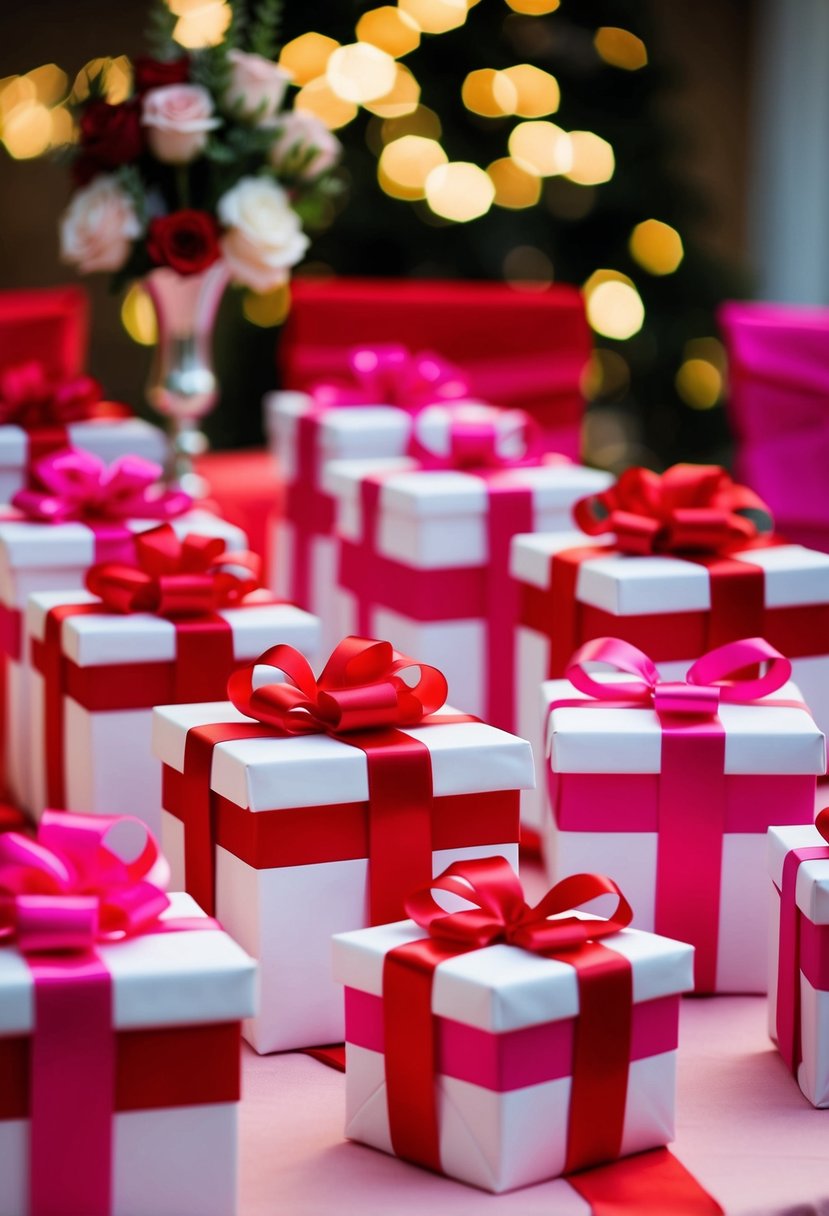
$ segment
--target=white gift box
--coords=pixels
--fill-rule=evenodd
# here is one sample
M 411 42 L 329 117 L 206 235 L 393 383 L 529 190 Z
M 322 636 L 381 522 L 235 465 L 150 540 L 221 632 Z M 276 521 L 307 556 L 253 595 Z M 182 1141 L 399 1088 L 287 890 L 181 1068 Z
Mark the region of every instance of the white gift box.
M 129 455 L 138 456 L 163 466 L 167 459 L 167 439 L 160 428 L 138 418 L 79 421 L 67 425 L 67 446 L 87 451 L 108 464 L 118 458 Z M 0 504 L 10 503 L 15 494 L 25 486 L 30 439 L 27 430 L 13 424 L 0 425 Z
M 111 976 L 121 1105 L 113 1115 L 111 1216 L 227 1216 L 237 1210 L 237 1116 L 239 1092 L 239 1022 L 255 1009 L 255 964 L 219 927 L 144 935 L 117 945 L 101 945 L 95 949 Z M 0 1097 L 0 1216 L 26 1216 L 30 1211 L 28 1169 L 30 1126 L 27 1094 L 15 1095 L 6 1075 Z M 23 1052 L 35 1030 L 34 975 L 14 945 L 0 951 L 0 1047 Z M 163 918 L 204 916 L 189 896 L 175 893 Z M 82 1118 L 86 1095 L 66 1094 L 66 1119 Z M 151 1075 L 150 1097 L 142 1084 Z M 24 1070 L 12 1069 L 11 1077 L 24 1076 Z
M 403 459 L 386 465 L 380 474 L 370 462 L 342 461 L 328 464 L 323 482 L 338 498 L 337 532 L 341 540 L 338 597 L 340 634 L 368 630 L 370 636 L 390 637 L 397 647 L 441 668 L 448 680 L 451 700 L 468 712 L 484 716 L 509 730 L 516 728 L 511 714 L 490 697 L 490 683 L 494 675 L 488 662 L 489 618 L 493 597 L 508 583 L 507 554 L 501 563 L 490 551 L 489 523 L 495 487 L 525 489 L 531 498 L 526 523 L 539 532 L 566 526 L 574 501 L 605 488 L 611 480 L 607 474 L 558 460 L 531 466 L 498 470 L 492 482 L 473 474 L 451 470 L 419 470 L 413 460 Z M 380 479 L 374 554 L 367 535 L 363 484 L 374 475 Z M 510 687 L 514 640 L 510 621 L 496 640 L 506 682 Z M 358 593 L 367 608 L 360 617 Z
M 435 972 L 431 1001 L 440 1065 L 435 1087 L 441 1163 L 445 1174 L 488 1191 L 501 1192 L 560 1176 L 565 1164 L 572 1075 L 572 1033 L 579 1011 L 578 982 L 572 965 L 500 943 L 441 962 Z M 604 938 L 602 944 L 626 957 L 631 963 L 634 1005 L 631 1032 L 631 1054 L 621 1151 L 624 1156 L 666 1144 L 674 1137 L 674 1087 L 680 994 L 692 985 L 692 948 L 683 944 L 630 929 Z M 383 1045 L 383 961 L 390 950 L 427 936 L 412 920 L 361 931 L 339 934 L 334 939 L 334 972 L 346 989 L 346 1136 L 392 1154 Z
M 711 578 L 705 566 L 674 556 L 630 556 L 602 549 L 611 545 L 606 538 L 585 538 L 580 532 L 522 536 L 513 541 L 510 571 L 521 587 L 522 607 L 516 640 L 517 708 L 516 729 L 531 742 L 538 761 L 542 747 L 537 693 L 539 677 L 562 677 L 570 655 L 584 642 L 601 636 L 620 637 L 651 655 L 664 679 L 682 679 L 695 658 L 728 638 L 709 635 L 718 626 L 711 618 Z M 765 610 L 760 621 L 742 620 L 734 637 L 762 636 L 792 661 L 793 675 L 821 730 L 829 730 L 829 555 L 795 545 L 762 548 L 728 555 L 762 571 Z M 550 591 L 553 557 L 569 549 L 595 548 L 596 554 L 579 563 L 576 580 L 575 637 L 556 627 L 562 616 Z M 541 826 L 540 792 L 521 803 L 527 825 L 538 831 Z
M 212 754 L 211 785 L 217 835 L 214 844 L 216 915 L 224 926 L 260 963 L 260 1009 L 257 1018 L 245 1023 L 245 1037 L 261 1053 L 343 1041 L 342 999 L 330 973 L 330 935 L 369 924 L 368 763 L 364 751 L 325 734 L 240 740 L 216 744 Z M 429 748 L 435 801 L 432 808 L 433 874 L 438 874 L 453 860 L 500 854 L 518 868 L 518 792 L 533 783 L 531 749 L 524 741 L 477 722 L 407 727 L 404 732 Z M 153 727 L 153 749 L 165 766 L 162 841 L 176 885 L 189 885 L 184 858 L 195 828 L 185 821 L 193 803 L 181 784 L 188 730 L 206 724 L 251 722 L 227 703 L 156 708 Z
M 549 877 L 557 878 L 587 870 L 613 873 L 634 909 L 634 925 L 643 930 L 664 929 L 655 923 L 659 864 L 667 864 L 659 846 L 665 812 L 685 813 L 686 857 L 683 873 L 692 884 L 699 859 L 701 829 L 714 833 L 708 815 L 715 806 L 710 790 L 701 782 L 691 747 L 688 772 L 683 777 L 682 808 L 663 801 L 663 723 L 651 707 L 609 708 L 577 691 L 568 680 L 543 683 L 539 716 L 546 724 L 547 763 L 539 780 L 547 803 L 541 838 Z M 776 692 L 751 704 L 720 704 L 717 717 L 724 733 L 724 773 L 716 785 L 721 844 L 720 858 L 703 857 L 702 864 L 719 861 L 720 890 L 709 893 L 694 887 L 690 898 L 701 912 L 718 901 L 716 940 L 697 941 L 698 957 L 703 946 L 716 954 L 715 992 L 765 993 L 767 984 L 766 942 L 756 926 L 766 921 L 765 839 L 770 823 L 804 824 L 813 822 L 816 777 L 826 769 L 825 739 L 807 709 L 773 704 L 777 701 L 802 701 L 798 689 L 791 681 Z M 590 672 L 597 682 L 626 683 L 631 677 Z M 675 872 L 676 900 L 690 897 Z M 687 718 L 689 735 L 699 730 L 699 718 Z M 585 701 L 585 707 L 558 705 L 560 701 Z
M 18 804 L 28 810 L 32 805 L 30 749 L 30 663 L 25 644 L 24 613 L 29 594 L 45 591 L 75 591 L 83 588 L 87 569 L 98 560 L 94 531 L 84 523 L 43 524 L 27 521 L 0 521 L 0 649 L 6 653 L 0 662 L 5 668 L 5 690 L 0 692 L 1 712 L 5 717 L 5 753 L 6 779 L 11 795 Z M 246 548 L 246 536 L 240 529 L 205 511 L 194 510 L 170 521 L 179 537 L 191 533 L 221 537 L 229 549 L 238 550 Z M 158 526 L 158 520 L 128 520 L 125 525 L 129 531 L 138 532 Z
M 772 882 L 769 945 L 769 1029 L 772 1039 L 778 1041 L 778 990 L 781 985 L 780 999 L 790 1003 L 790 1012 L 800 1046 L 799 1058 L 794 1059 L 797 1079 L 802 1092 L 815 1107 L 829 1108 L 829 847 L 815 826 L 771 827 L 768 836 L 768 868 Z M 795 957 L 780 959 L 780 915 L 795 915 Z M 782 893 L 784 866 L 793 850 L 825 853 L 825 857 L 807 857 L 797 866 L 793 888 Z
M 45 712 L 46 684 L 34 650 L 43 646 L 48 612 L 55 606 L 77 604 L 99 604 L 100 614 L 65 617 L 60 627 L 62 688 L 47 690 L 62 701 L 65 805 L 62 809 L 100 814 L 132 814 L 143 820 L 157 837 L 161 830 L 161 764 L 152 755 L 151 732 L 153 703 L 146 700 L 139 686 L 148 677 L 159 687 L 154 696 L 165 703 L 174 701 L 177 678 L 177 629 L 174 621 L 148 613 L 120 613 L 108 611 L 95 596 L 83 591 L 38 593 L 30 597 L 27 610 L 28 643 L 31 660 L 31 809 L 37 817 L 50 803 L 46 779 Z M 319 644 L 319 624 L 313 616 L 289 604 L 255 603 L 255 596 L 247 606 L 223 609 L 215 613 L 230 627 L 232 656 L 235 665 L 255 660 L 267 647 L 284 642 L 313 657 Z M 229 670 L 207 683 L 214 686 L 213 696 L 224 694 Z M 117 703 L 111 709 L 100 708 L 108 690 Z M 130 681 L 138 685 L 130 702 Z M 70 693 L 76 676 L 78 683 L 74 696 Z M 193 700 L 195 693 L 179 699 Z

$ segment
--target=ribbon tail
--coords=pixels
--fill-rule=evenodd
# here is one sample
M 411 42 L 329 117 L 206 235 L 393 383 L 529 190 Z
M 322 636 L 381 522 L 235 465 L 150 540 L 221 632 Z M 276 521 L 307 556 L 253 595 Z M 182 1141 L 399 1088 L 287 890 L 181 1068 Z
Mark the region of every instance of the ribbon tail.
M 592 1216 L 704 1216 L 724 1216 L 724 1210 L 672 1153 L 663 1148 L 644 1153 L 595 1169 L 568 1178 L 569 1185 L 590 1205 Z

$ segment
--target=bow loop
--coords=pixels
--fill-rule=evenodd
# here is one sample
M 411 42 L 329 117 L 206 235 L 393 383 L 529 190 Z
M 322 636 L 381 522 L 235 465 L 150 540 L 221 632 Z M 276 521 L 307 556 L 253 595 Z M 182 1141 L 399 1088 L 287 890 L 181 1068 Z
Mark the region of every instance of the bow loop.
M 89 376 L 81 375 L 60 380 L 50 379 L 40 361 L 33 360 L 5 369 L 0 375 L 0 424 L 16 424 L 27 430 L 64 425 L 93 418 L 103 411 L 102 394 L 100 383 Z M 123 412 L 126 407 L 117 407 L 117 412 Z
M 192 504 L 192 498 L 182 491 L 165 489 L 158 484 L 162 471 L 159 465 L 136 456 L 121 457 L 108 465 L 87 451 L 69 449 L 47 456 L 36 464 L 34 471 L 36 483 L 44 489 L 24 489 L 15 494 L 12 502 L 27 518 L 44 523 L 113 521 L 122 522 L 130 518 L 170 520 L 188 510 Z
M 365 404 L 384 404 L 393 405 L 412 413 L 437 402 L 461 400 L 469 398 L 471 387 L 464 373 L 441 356 L 430 352 L 411 353 L 403 344 L 390 343 L 354 348 L 348 355 L 349 380 L 316 383 L 310 392 L 317 404 L 325 408 Z
M 734 482 L 722 467 L 677 464 L 660 475 L 644 468 L 629 468 L 609 490 L 578 501 L 573 509 L 576 525 L 589 535 L 615 533 L 615 545 L 622 552 L 639 555 L 659 553 L 705 552 L 718 553 L 748 545 L 773 532 L 773 519 L 766 504 L 751 490 Z
M 413 424 L 408 452 L 426 469 L 478 470 L 528 466 L 537 463 L 544 451 L 543 435 L 535 420 L 521 410 L 503 410 L 477 402 L 461 402 L 450 405 L 424 409 Z

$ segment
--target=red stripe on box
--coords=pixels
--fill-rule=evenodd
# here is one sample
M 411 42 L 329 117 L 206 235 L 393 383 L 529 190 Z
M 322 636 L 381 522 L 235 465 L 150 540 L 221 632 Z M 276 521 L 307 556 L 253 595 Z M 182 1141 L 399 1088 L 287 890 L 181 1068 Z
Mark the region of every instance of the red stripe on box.
M 823 991 L 829 990 L 829 926 L 816 924 L 801 914 L 800 919 L 800 971 L 814 988 Z

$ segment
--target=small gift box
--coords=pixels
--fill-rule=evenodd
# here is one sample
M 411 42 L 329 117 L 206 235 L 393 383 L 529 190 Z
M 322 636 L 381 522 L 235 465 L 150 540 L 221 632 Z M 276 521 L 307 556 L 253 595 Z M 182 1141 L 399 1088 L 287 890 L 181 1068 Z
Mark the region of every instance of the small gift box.
M 42 821 L 36 841 L 12 832 L 0 836 L 0 1115 L 0 1211 L 5 1216 L 39 1216 L 43 1213 L 92 1216 L 228 1216 L 237 1210 L 237 1114 L 240 1091 L 240 1021 L 254 1009 L 255 965 L 187 895 L 164 895 L 164 868 L 150 837 L 134 862 L 123 862 L 107 841 L 132 830 L 126 820 L 49 813 Z
M 608 475 L 538 451 L 531 422 L 521 411 L 437 409 L 421 416 L 431 427 L 418 435 L 418 460 L 389 461 L 380 469 L 369 461 L 338 461 L 327 466 L 323 480 L 338 499 L 337 529 L 340 541 L 338 621 L 342 631 L 394 637 L 400 645 L 440 667 L 447 674 L 452 702 L 506 730 L 514 729 L 514 632 L 518 611 L 518 591 L 508 576 L 510 541 L 517 534 L 565 527 L 575 500 L 609 485 Z
M 517 865 L 519 791 L 533 783 L 532 757 L 525 742 L 444 708 L 446 685 L 440 671 L 396 653 L 387 642 L 348 638 L 337 647 L 317 682 L 304 658 L 290 647 L 272 646 L 256 662 L 276 669 L 283 681 L 252 688 L 253 666 L 232 675 L 228 688 L 232 703 L 156 708 L 153 747 L 163 763 L 163 841 L 176 883 L 181 882 L 260 963 L 260 1012 L 244 1031 L 257 1052 L 287 1050 L 343 1040 L 342 1004 L 330 971 L 331 933 L 399 918 L 405 896 L 455 859 L 499 853 Z
M 44 591 L 73 591 L 83 588 L 87 569 L 98 561 L 135 562 L 134 535 L 169 518 L 177 534 L 198 533 L 223 538 L 228 548 L 242 549 L 245 545 L 244 533 L 205 511 L 189 511 L 189 496 L 155 487 L 161 467 L 135 457 L 123 457 L 107 468 L 88 453 L 67 452 L 48 457 L 38 465 L 41 478 L 52 487 L 47 492 L 23 491 L 15 497 L 20 507 L 0 521 L 0 739 L 5 740 L 5 780 L 11 795 L 23 807 L 31 805 L 30 774 L 30 666 L 25 644 L 23 615 L 29 594 Z
M 315 655 L 319 644 L 317 620 L 294 606 L 276 601 L 258 586 L 259 559 L 253 553 L 228 551 L 223 538 L 192 533 L 180 539 L 167 523 L 135 537 L 136 567 L 107 562 L 90 568 L 85 579 L 90 592 L 53 592 L 31 595 L 26 611 L 31 661 L 31 808 L 37 816 L 44 808 L 137 815 L 156 833 L 161 829 L 161 770 L 151 751 L 152 706 L 214 700 L 224 697 L 230 672 L 253 659 L 275 638 Z
M 346 1133 L 350 1138 L 492 1192 L 501 1192 L 577 1171 L 664 1144 L 673 1139 L 675 1072 L 680 994 L 690 988 L 692 951 L 688 945 L 628 929 L 631 910 L 615 883 L 597 874 L 581 874 L 559 884 L 533 909 L 526 904 L 517 878 L 502 860 L 492 858 L 455 864 L 430 885 L 442 895 L 440 905 L 428 888 L 406 901 L 411 920 L 334 937 L 334 972 L 345 987 L 346 1033 Z M 571 910 L 604 895 L 615 895 L 618 904 L 610 920 L 584 916 Z
M 595 539 L 574 532 L 520 537 L 512 545 L 511 570 L 521 592 L 517 635 L 518 707 L 516 729 L 532 743 L 537 759 L 543 752 L 537 701 L 539 678 L 562 678 L 573 651 L 589 639 L 614 635 L 649 653 L 665 679 L 682 679 L 691 662 L 713 647 L 748 636 L 761 636 L 792 660 L 794 676 L 821 729 L 829 729 L 829 556 L 779 541 L 770 535 L 771 519 L 760 500 L 717 467 L 678 465 L 661 476 L 642 469 L 630 469 L 609 492 L 576 505 L 575 523 Z M 541 827 L 540 802 L 527 799 L 530 826 Z
M 43 457 L 66 448 L 81 449 L 108 463 L 119 457 L 131 455 L 164 464 L 167 452 L 166 440 L 160 429 L 130 415 L 126 407 L 102 400 L 100 384 L 87 375 L 53 377 L 39 359 L 5 367 L 0 373 L 0 503 L 9 503 L 19 490 L 34 483 L 36 466 Z
M 822 810 L 815 825 L 770 828 L 768 843 L 769 872 L 772 880 L 769 985 L 769 1030 L 783 1057 L 809 1101 L 816 1107 L 829 1108 L 829 809 Z
M 649 657 L 621 640 L 604 638 L 588 643 L 573 656 L 566 679 L 542 685 L 549 760 L 547 784 L 553 814 L 546 814 L 543 837 L 549 872 L 559 878 L 592 866 L 614 866 L 635 910 L 635 926 L 687 941 L 695 946 L 695 987 L 700 992 L 765 992 L 767 983 L 766 942 L 758 927 L 765 920 L 766 887 L 764 857 L 766 830 L 771 823 L 806 824 L 813 822 L 816 776 L 826 771 L 825 741 L 794 685 L 787 682 L 791 664 L 760 638 L 731 643 L 698 659 L 688 672 L 687 683 L 662 681 Z M 769 662 L 764 675 L 748 679 L 736 678 L 742 670 Z M 614 674 L 587 670 L 593 663 L 610 664 Z

